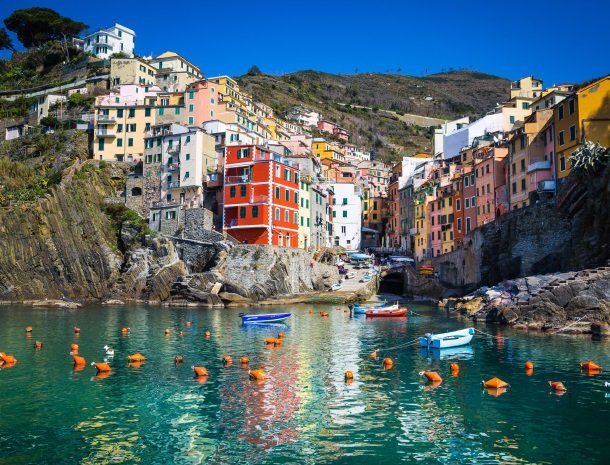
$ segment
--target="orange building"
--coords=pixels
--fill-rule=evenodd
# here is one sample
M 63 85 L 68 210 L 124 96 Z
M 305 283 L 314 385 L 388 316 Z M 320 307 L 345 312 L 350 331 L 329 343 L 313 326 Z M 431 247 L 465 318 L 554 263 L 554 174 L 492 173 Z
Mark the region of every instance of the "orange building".
M 299 203 L 299 165 L 276 154 L 261 146 L 251 145 L 247 146 L 226 146 L 226 158 L 224 170 L 224 207 L 223 211 L 224 231 L 239 241 L 250 244 L 258 244 L 275 245 L 283 247 L 298 247 Z

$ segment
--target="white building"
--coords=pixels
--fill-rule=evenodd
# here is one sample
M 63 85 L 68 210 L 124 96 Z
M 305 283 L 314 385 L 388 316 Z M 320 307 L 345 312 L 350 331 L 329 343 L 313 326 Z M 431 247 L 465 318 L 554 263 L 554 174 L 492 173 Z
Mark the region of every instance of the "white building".
M 359 250 L 361 242 L 362 216 L 362 194 L 359 187 L 350 183 L 332 183 L 330 185 L 334 193 L 333 204 L 333 223 L 332 242 L 334 246 L 340 246 L 348 250 Z
M 444 136 L 451 134 L 463 127 L 468 125 L 470 121 L 469 117 L 465 117 L 452 121 L 443 123 L 440 128 L 436 128 L 434 131 L 433 148 L 433 155 L 437 155 L 442 154 L 444 150 L 443 147 Z
M 189 85 L 203 78 L 203 74 L 200 68 L 189 61 L 177 53 L 171 51 L 167 51 L 153 59 L 149 60 L 149 65 L 156 69 L 156 84 L 165 91 L 176 92 L 184 92 Z
M 42 118 L 49 116 L 49 111 L 51 107 L 62 102 L 66 102 L 66 96 L 59 94 L 47 94 L 36 97 L 36 100 L 32 106 L 31 111 L 36 114 L 38 124 Z
M 502 113 L 492 113 L 454 132 L 443 136 L 443 159 L 453 158 L 459 155 L 461 149 L 471 145 L 475 138 L 479 138 L 487 133 L 503 132 L 504 124 L 503 125 L 504 117 Z
M 314 111 L 302 106 L 298 106 L 292 108 L 286 112 L 286 118 L 290 120 L 295 121 L 304 127 L 317 127 L 319 121 L 321 117 L 320 113 Z
M 114 26 L 96 31 L 85 36 L 83 40 L 84 46 L 84 51 L 92 53 L 99 58 L 105 59 L 116 53 L 122 53 L 130 57 L 134 57 L 135 39 L 135 32 L 131 29 L 125 27 L 117 23 Z

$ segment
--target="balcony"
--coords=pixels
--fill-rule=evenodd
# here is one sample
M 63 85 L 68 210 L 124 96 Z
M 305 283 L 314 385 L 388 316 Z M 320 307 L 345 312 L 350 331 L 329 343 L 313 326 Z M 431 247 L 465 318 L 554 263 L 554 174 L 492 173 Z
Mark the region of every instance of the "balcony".
M 264 228 L 268 226 L 265 222 L 265 218 L 260 217 L 258 218 L 237 218 L 227 219 L 226 224 L 226 228 L 241 228 L 239 229 L 248 228 Z
M 98 128 L 96 131 L 96 135 L 99 137 L 116 137 L 116 132 L 114 131 L 110 131 L 106 129 L 104 129 Z
M 172 155 L 176 155 L 180 153 L 180 145 L 175 145 L 177 146 L 169 146 L 167 150 L 167 153 Z
M 251 182 L 251 176 L 246 174 L 247 175 L 233 176 L 226 176 L 225 179 L 225 184 L 245 184 Z
M 552 180 L 547 180 L 545 181 L 541 181 L 538 183 L 537 190 L 539 193 L 544 192 L 554 192 L 555 190 L 556 185 L 556 181 Z
M 420 234 L 420 233 L 419 229 L 414 227 L 409 229 L 409 235 L 414 236 Z
M 173 172 L 179 170 L 180 166 L 180 164 L 178 163 L 172 163 L 167 165 L 167 170 L 171 172 Z
M 251 196 L 250 199 L 250 203 L 253 204 L 257 204 L 268 203 L 269 199 L 269 196 L 265 195 L 259 195 L 255 196 Z
M 167 183 L 169 189 L 179 188 L 180 186 L 180 182 L 178 181 L 171 181 Z
M 97 123 L 100 124 L 112 124 L 116 123 L 116 119 L 115 118 L 108 115 L 99 114 L 97 118 Z
M 529 164 L 528 167 L 527 171 L 528 173 L 539 170 L 548 170 L 551 168 L 551 164 L 550 160 L 541 160 L 543 161 L 539 161 Z

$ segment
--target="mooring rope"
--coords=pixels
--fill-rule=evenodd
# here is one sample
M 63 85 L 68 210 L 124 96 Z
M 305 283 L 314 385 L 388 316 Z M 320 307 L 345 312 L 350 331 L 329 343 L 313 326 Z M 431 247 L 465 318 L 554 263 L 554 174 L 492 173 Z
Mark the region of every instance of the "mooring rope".
M 412 340 L 396 346 L 386 348 L 376 349 L 375 348 L 374 352 L 380 352 L 394 350 L 400 348 L 406 347 L 410 345 L 413 345 L 419 341 L 419 337 L 417 338 Z
M 474 328 L 475 331 L 482 334 L 487 336 L 490 338 L 499 339 L 497 338 L 504 339 L 510 339 L 507 337 L 489 334 L 476 328 Z
M 577 319 L 571 323 L 563 327 L 557 329 L 553 329 L 549 330 L 549 332 L 553 332 L 555 333 L 566 329 L 574 325 L 579 322 L 585 318 L 589 317 L 590 315 L 586 314 L 588 315 L 581 316 L 583 317 Z

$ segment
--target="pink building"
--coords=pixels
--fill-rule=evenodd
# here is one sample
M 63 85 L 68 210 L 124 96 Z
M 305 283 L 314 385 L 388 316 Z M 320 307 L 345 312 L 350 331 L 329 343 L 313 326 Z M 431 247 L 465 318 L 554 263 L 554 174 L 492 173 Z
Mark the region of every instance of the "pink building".
M 474 230 L 477 226 L 476 199 L 475 174 L 473 166 L 469 164 L 463 167 L 462 183 L 463 189 L 463 204 L 464 226 L 464 234 L 468 234 L 470 231 Z
M 530 143 L 530 147 L 527 172 L 527 181 L 528 193 L 530 200 L 538 196 L 539 187 L 541 192 L 554 190 L 554 183 L 547 183 L 539 184 L 545 181 L 554 181 L 554 168 L 553 164 L 554 156 L 554 127 L 553 110 L 549 108 L 550 109 L 540 110 L 533 113 L 526 123 L 526 129 L 529 131 L 528 125 L 538 125 L 538 131 L 534 132 Z
M 187 124 L 201 127 L 204 122 L 217 119 L 218 111 L 217 112 L 218 96 L 215 87 L 207 80 L 202 80 L 189 85 L 185 94 L 185 100 Z
M 508 147 L 500 147 L 486 146 L 474 152 L 474 168 L 476 181 L 475 186 L 477 198 L 476 202 L 477 214 L 477 225 L 482 225 L 494 221 L 496 217 L 506 213 L 507 208 L 501 196 L 497 199 L 497 193 L 501 194 L 506 188 L 505 163 L 508 152 Z
M 333 134 L 334 129 L 336 125 L 333 123 L 327 120 L 322 119 L 318 121 L 317 128 L 321 131 L 327 132 L 331 134 Z
M 288 140 L 282 140 L 278 143 L 287 148 L 291 152 L 292 156 L 311 156 L 312 152 L 312 138 L 305 134 L 292 134 Z
M 335 126 L 332 131 L 333 135 L 339 139 L 345 141 L 343 142 L 348 142 L 349 140 L 349 132 L 345 129 L 338 126 Z

